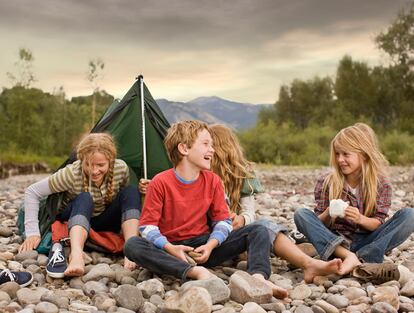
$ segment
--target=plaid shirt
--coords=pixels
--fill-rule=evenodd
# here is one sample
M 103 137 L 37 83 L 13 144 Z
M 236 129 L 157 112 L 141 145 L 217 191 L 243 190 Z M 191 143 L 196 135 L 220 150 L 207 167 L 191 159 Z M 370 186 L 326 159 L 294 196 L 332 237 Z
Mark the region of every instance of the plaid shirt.
M 386 180 L 381 180 L 378 186 L 378 192 L 376 200 L 376 205 L 373 213 L 371 217 L 378 219 L 382 224 L 388 216 L 388 212 L 391 204 L 391 199 L 392 191 L 391 184 Z M 340 218 L 336 218 L 334 223 L 329 226 L 330 229 L 344 236 L 349 239 L 352 239 L 352 235 L 357 232 L 368 232 L 356 224 L 344 218 Z M 319 215 L 325 211 L 325 209 L 329 207 L 329 191 L 328 189 L 323 193 L 323 185 L 327 175 L 324 175 L 317 180 L 314 191 L 316 206 L 314 210 L 317 215 Z M 348 202 L 350 206 L 357 207 L 362 215 L 364 214 L 363 195 L 362 189 L 356 197 L 348 188 L 344 188 L 341 198 L 343 201 Z

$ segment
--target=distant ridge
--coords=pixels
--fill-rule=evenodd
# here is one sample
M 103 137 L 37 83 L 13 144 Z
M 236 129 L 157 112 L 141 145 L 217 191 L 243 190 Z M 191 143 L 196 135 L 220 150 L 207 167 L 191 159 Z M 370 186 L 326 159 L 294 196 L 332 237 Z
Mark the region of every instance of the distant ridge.
M 238 130 L 254 127 L 256 124 L 258 114 L 261 109 L 269 105 L 260 104 L 240 103 L 220 98 L 215 96 L 209 97 L 199 97 L 187 102 L 176 102 L 165 99 L 157 99 L 156 101 L 170 123 L 188 119 L 196 119 L 204 121 L 208 123 L 222 123 Z

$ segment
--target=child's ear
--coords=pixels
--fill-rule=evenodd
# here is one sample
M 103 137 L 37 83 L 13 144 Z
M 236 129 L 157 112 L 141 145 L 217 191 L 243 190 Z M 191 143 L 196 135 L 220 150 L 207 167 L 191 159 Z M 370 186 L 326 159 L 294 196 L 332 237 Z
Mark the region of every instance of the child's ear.
M 184 155 L 188 155 L 188 149 L 186 145 L 187 144 L 181 143 L 179 143 L 177 147 L 179 152 L 183 155 L 186 156 Z

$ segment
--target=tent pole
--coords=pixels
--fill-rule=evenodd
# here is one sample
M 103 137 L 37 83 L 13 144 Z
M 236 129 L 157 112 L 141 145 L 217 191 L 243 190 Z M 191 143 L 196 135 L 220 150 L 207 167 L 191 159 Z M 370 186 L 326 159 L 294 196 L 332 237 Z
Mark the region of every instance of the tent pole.
M 144 179 L 148 179 L 147 170 L 147 160 L 146 141 L 145 120 L 145 109 L 144 100 L 143 77 L 141 74 L 138 78 L 140 82 L 140 88 L 141 108 L 142 129 L 142 134 L 143 154 L 143 163 L 144 175 Z

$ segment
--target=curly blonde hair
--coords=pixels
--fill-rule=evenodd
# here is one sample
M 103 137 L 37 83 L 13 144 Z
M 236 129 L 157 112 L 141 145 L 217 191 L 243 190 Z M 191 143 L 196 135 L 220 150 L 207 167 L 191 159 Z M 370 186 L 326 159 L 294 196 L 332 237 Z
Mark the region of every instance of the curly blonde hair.
M 210 126 L 210 132 L 213 139 L 213 147 L 215 151 L 212 161 L 212 171 L 218 175 L 219 175 L 223 182 L 225 190 L 230 199 L 230 212 L 239 214 L 240 209 L 240 202 L 241 190 L 243 186 L 244 179 L 253 177 L 252 172 L 252 163 L 246 160 L 244 156 L 243 151 L 238 139 L 232 131 L 231 129 L 221 124 L 215 124 Z
M 107 174 L 106 172 L 108 189 L 105 198 L 105 202 L 106 204 L 111 202 L 113 197 L 114 187 L 113 176 L 115 160 L 117 155 L 117 151 L 115 143 L 113 138 L 110 134 L 106 133 L 92 133 L 85 136 L 79 143 L 76 151 L 77 157 L 81 162 L 83 168 L 88 168 L 90 164 L 90 159 L 93 154 L 97 152 L 101 153 L 108 159 L 109 163 L 109 168 Z M 90 178 L 86 172 L 82 171 L 83 183 L 83 190 L 87 193 L 89 190 L 89 185 L 88 183 Z
M 357 123 L 344 129 L 337 134 L 331 142 L 330 164 L 333 170 L 326 178 L 324 182 L 324 190 L 329 189 L 329 199 L 336 199 L 341 197 L 345 184 L 345 177 L 341 170 L 337 160 L 336 153 L 339 150 L 357 153 L 361 159 L 362 165 L 361 171 L 360 186 L 363 193 L 363 199 L 365 207 L 364 212 L 364 216 L 372 216 L 376 206 L 376 201 L 380 180 L 388 177 L 388 161 L 380 151 L 377 138 L 374 131 L 367 124 L 361 123 Z

